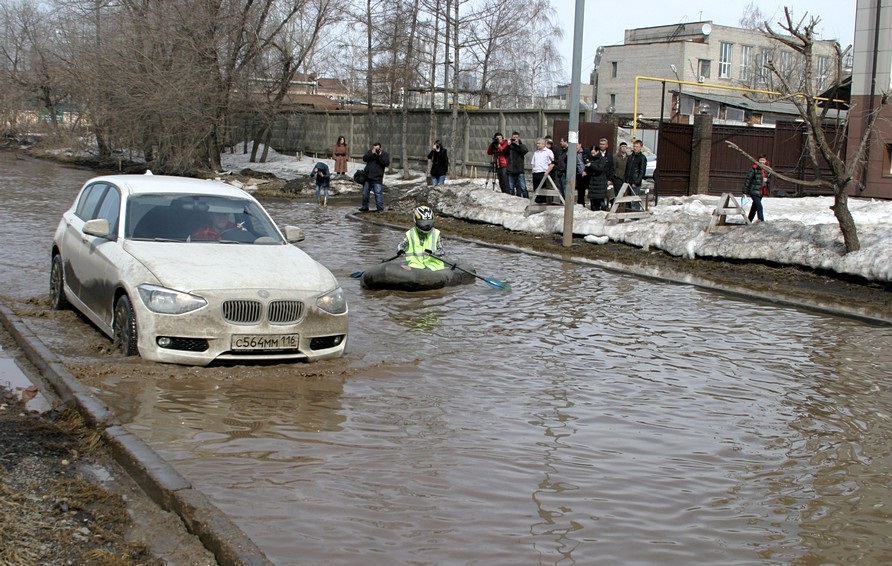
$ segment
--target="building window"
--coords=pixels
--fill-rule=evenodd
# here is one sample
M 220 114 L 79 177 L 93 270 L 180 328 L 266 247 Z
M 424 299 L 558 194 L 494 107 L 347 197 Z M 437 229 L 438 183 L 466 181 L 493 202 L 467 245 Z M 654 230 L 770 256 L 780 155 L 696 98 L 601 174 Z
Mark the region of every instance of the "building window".
M 711 60 L 700 59 L 698 63 L 698 73 L 700 78 L 699 80 L 705 79 L 710 77 Z
M 617 108 L 616 107 L 616 94 L 611 94 L 609 95 L 610 99 L 609 107 Z
M 886 177 L 892 176 L 892 144 L 886 144 L 883 165 L 883 176 Z
M 758 74 L 759 81 L 764 83 L 769 81 L 770 75 L 770 70 L 767 65 L 771 62 L 771 51 L 768 49 L 762 49 L 757 57 L 756 65 Z
M 720 45 L 720 52 L 718 78 L 731 79 L 732 51 L 733 45 L 730 43 L 721 42 Z
M 752 80 L 752 70 L 753 46 L 741 45 L 740 80 L 745 82 Z
M 792 58 L 792 53 L 788 51 L 782 51 L 780 54 L 780 69 L 783 75 L 788 76 L 792 73 L 793 69 Z
M 612 62 L 611 65 L 611 74 L 612 78 L 616 78 L 618 75 L 618 62 Z
M 729 121 L 744 122 L 745 118 L 745 111 L 742 109 L 726 107 L 725 112 L 725 119 Z

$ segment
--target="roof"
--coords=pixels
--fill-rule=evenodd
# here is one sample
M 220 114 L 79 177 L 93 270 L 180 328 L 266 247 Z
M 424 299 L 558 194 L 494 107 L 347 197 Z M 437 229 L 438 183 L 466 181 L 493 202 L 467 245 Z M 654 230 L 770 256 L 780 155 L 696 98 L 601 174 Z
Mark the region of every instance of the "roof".
M 687 92 L 683 91 L 679 94 L 699 100 L 718 103 L 719 104 L 751 111 L 756 113 L 786 115 L 799 117 L 799 112 L 795 105 L 791 102 L 778 100 L 774 101 L 760 101 L 747 98 L 742 96 L 715 94 L 711 93 L 707 94 L 695 92 Z M 832 109 L 828 113 L 828 118 L 836 118 L 837 112 Z
M 147 173 L 142 175 L 108 175 L 90 179 L 86 184 L 90 184 L 101 181 L 113 184 L 129 194 L 152 193 L 189 193 L 243 198 L 247 197 L 253 199 L 249 194 L 235 186 L 219 181 L 176 176 L 160 175 L 154 175 Z

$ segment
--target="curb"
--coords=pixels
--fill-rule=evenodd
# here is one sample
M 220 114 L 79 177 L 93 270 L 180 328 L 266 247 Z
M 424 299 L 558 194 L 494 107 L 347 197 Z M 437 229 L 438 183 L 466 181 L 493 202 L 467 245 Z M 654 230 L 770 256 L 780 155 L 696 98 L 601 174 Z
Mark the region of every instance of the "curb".
M 43 375 L 63 402 L 72 403 L 90 426 L 98 431 L 117 462 L 156 504 L 164 510 L 177 514 L 189 532 L 197 537 L 214 556 L 220 566 L 271 566 L 272 564 L 258 547 L 224 514 L 141 439 L 125 430 L 106 405 L 68 371 L 58 358 L 37 338 L 27 325 L 4 304 L 0 302 L 0 322 L 13 338 L 29 360 Z

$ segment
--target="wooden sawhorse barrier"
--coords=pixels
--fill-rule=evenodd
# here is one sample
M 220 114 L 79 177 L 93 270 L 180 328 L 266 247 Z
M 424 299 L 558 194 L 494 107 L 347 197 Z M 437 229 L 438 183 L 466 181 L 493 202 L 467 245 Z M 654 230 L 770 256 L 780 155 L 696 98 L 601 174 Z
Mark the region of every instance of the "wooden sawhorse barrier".
M 709 226 L 707 228 L 707 233 L 723 231 L 729 226 L 726 221 L 728 215 L 740 215 L 743 219 L 745 225 L 750 223 L 745 211 L 735 197 L 730 193 L 723 193 L 720 198 L 718 205 L 713 211 Z
M 605 218 L 606 221 L 615 221 L 622 222 L 626 220 L 634 220 L 650 216 L 652 212 L 645 209 L 645 204 L 640 196 L 631 191 L 631 186 L 625 182 L 622 186 Z M 638 203 L 639 210 L 626 210 L 626 203 L 630 208 L 634 208 L 634 203 Z M 620 212 L 620 206 L 623 206 L 624 211 Z
M 558 203 L 550 203 L 546 200 L 557 198 L 561 206 L 565 204 L 564 198 L 556 186 L 553 179 L 549 175 L 545 175 L 537 187 L 530 194 L 530 202 L 527 206 L 524 212 L 524 217 L 543 211 L 550 206 L 553 206 Z M 541 196 L 545 198 L 546 202 L 542 203 L 535 203 L 536 196 Z M 551 187 L 545 186 L 547 182 Z

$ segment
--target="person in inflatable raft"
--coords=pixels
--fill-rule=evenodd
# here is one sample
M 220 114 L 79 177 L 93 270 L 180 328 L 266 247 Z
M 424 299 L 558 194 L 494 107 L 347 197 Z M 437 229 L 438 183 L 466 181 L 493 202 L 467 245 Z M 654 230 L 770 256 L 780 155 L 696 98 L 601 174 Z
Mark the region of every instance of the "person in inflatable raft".
M 397 252 L 398 256 L 405 256 L 406 265 L 413 268 L 425 268 L 436 271 L 444 269 L 445 265 L 438 257 L 444 255 L 443 241 L 439 230 L 434 227 L 434 217 L 432 209 L 422 204 L 413 210 L 414 226 L 406 232 L 404 240 L 399 244 Z

